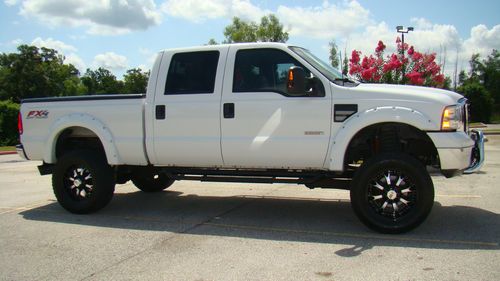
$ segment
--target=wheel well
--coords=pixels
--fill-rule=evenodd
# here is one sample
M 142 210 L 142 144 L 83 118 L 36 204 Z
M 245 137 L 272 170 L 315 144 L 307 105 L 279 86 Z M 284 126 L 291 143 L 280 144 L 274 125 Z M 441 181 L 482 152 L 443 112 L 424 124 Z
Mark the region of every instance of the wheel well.
M 379 123 L 364 128 L 357 133 L 351 140 L 348 146 L 344 160 L 344 166 L 346 170 L 353 166 L 355 166 L 382 152 L 403 152 L 413 156 L 425 165 L 437 165 L 439 164 L 437 151 L 432 141 L 426 133 L 410 125 L 401 123 Z
M 105 151 L 101 141 L 97 135 L 92 131 L 86 128 L 82 127 L 70 127 L 65 129 L 60 133 L 56 143 L 55 154 L 56 152 L 56 159 L 58 159 L 64 154 L 70 151 L 77 149 L 85 149 L 83 148 L 91 149 L 97 153 L 101 153 L 105 156 Z

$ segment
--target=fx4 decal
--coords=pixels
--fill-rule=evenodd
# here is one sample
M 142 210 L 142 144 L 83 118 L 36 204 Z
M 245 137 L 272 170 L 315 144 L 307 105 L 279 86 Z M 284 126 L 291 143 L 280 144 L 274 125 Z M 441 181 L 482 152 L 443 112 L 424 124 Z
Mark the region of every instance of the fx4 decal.
M 32 110 L 34 111 L 30 111 L 27 115 L 27 119 L 31 119 L 33 118 L 40 119 L 44 119 L 48 117 L 49 113 L 49 111 L 45 110 Z

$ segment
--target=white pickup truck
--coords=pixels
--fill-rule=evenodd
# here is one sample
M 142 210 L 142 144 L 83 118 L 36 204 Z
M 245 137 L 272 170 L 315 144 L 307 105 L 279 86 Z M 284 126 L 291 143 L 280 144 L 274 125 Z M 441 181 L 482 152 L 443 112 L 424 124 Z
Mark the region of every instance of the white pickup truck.
M 434 200 L 434 187 L 426 167 L 432 165 L 448 177 L 478 170 L 484 159 L 482 133 L 468 129 L 466 99 L 457 93 L 433 88 L 376 84 L 365 84 L 350 80 L 303 48 L 277 43 L 248 43 L 165 50 L 159 53 L 153 67 L 145 95 L 106 95 L 29 99 L 23 101 L 19 116 L 20 145 L 17 152 L 27 159 L 44 161 L 39 170 L 42 175 L 51 173 L 55 196 L 63 207 L 72 213 L 89 213 L 103 208 L 112 198 L 116 184 L 123 184 L 130 180 L 140 189 L 146 192 L 162 191 L 178 180 L 263 183 L 288 183 L 303 184 L 310 188 L 337 188 L 350 190 L 352 208 L 361 221 L 374 230 L 386 233 L 398 233 L 407 231 L 422 223 L 431 210 Z

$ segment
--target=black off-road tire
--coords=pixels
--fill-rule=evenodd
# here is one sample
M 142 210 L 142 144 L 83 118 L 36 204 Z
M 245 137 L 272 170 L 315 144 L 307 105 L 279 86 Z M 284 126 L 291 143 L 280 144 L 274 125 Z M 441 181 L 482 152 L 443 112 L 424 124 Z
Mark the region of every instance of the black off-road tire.
M 141 167 L 134 170 L 131 176 L 131 180 L 137 188 L 144 192 L 160 192 L 171 186 L 175 180 L 168 177 L 165 173 L 161 172 L 149 167 Z
M 114 171 L 107 163 L 105 156 L 97 153 L 91 150 L 76 150 L 64 154 L 58 161 L 53 172 L 52 177 L 53 190 L 56 197 L 61 206 L 70 212 L 78 214 L 83 214 L 95 212 L 104 207 L 109 203 L 113 196 L 115 185 Z
M 434 202 L 434 189 L 432 180 L 423 164 L 411 156 L 401 153 L 382 153 L 366 161 L 355 173 L 351 186 L 350 195 L 352 208 L 357 216 L 365 225 L 374 230 L 383 233 L 395 234 L 410 231 L 422 223 L 430 213 Z

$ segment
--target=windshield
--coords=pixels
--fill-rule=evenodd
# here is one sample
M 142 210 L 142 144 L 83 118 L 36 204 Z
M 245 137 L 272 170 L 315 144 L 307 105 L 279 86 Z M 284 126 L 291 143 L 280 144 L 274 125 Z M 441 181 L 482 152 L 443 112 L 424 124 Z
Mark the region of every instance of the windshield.
M 333 82 L 346 79 L 340 71 L 328 64 L 324 62 L 320 59 L 314 55 L 308 50 L 298 47 L 289 47 L 293 51 L 319 71 L 326 77 Z

